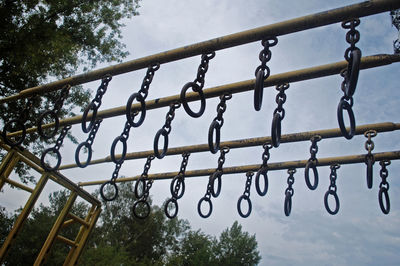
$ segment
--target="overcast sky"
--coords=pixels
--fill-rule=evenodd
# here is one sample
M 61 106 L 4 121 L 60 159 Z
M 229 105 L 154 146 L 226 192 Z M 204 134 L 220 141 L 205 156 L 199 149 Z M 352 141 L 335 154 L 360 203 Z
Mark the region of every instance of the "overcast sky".
M 383 215 L 378 205 L 379 175 L 379 164 L 374 164 L 374 187 L 368 191 L 365 179 L 365 164 L 345 165 L 337 170 L 337 188 L 341 205 L 339 213 L 334 216 L 328 215 L 323 204 L 323 197 L 329 185 L 329 167 L 319 167 L 320 183 L 316 191 L 309 191 L 304 182 L 304 169 L 299 169 L 295 175 L 293 205 L 290 217 L 284 215 L 283 206 L 287 175 L 286 170 L 269 172 L 269 193 L 261 198 L 254 189 L 254 181 L 250 192 L 254 212 L 246 219 L 241 218 L 236 211 L 237 200 L 244 190 L 245 174 L 224 175 L 221 196 L 212 200 L 214 208 L 211 217 L 204 219 L 197 214 L 197 203 L 205 193 L 208 177 L 186 178 L 186 194 L 179 201 L 179 218 L 188 219 L 193 228 L 217 236 L 237 219 L 242 225 L 244 230 L 256 235 L 262 259 L 260 265 L 398 265 L 400 261 L 400 199 L 399 162 L 393 161 L 389 168 L 391 211 L 389 215 Z M 130 55 L 127 60 L 138 58 L 190 44 L 358 2 L 354 1 L 263 1 L 259 0 L 241 1 L 237 0 L 203 1 L 163 1 L 150 0 L 141 2 L 140 15 L 127 21 L 122 35 Z M 337 128 L 336 108 L 342 93 L 340 89 L 342 78 L 338 75 L 290 84 L 285 105 L 286 115 L 282 123 L 282 134 L 324 129 Z M 268 63 L 272 75 L 284 72 L 341 61 L 348 45 L 345 41 L 346 30 L 337 24 L 279 37 L 278 45 L 272 48 L 272 60 Z M 397 122 L 400 109 L 398 83 L 399 63 L 383 67 L 361 71 L 354 99 L 354 110 L 357 125 L 382 122 Z M 254 137 L 269 136 L 273 111 L 276 107 L 274 88 L 265 88 L 261 112 L 253 109 L 253 92 L 236 94 L 228 101 L 221 135 L 222 141 Z M 217 57 L 212 59 L 206 77 L 205 88 L 254 78 L 254 70 L 260 63 L 258 55 L 262 48 L 259 42 L 215 52 Z M 188 116 L 181 107 L 177 110 L 169 140 L 169 147 L 206 143 L 209 125 L 216 114 L 217 99 L 208 99 L 205 115 L 196 119 Z M 156 73 L 147 99 L 152 99 L 178 94 L 184 84 L 195 79 L 200 56 L 162 65 Z M 392 42 L 398 35 L 387 13 L 361 18 L 359 46 L 363 56 L 393 52 Z M 146 70 L 138 71 L 114 77 L 103 99 L 101 110 L 125 105 L 130 94 L 139 90 Z M 152 149 L 154 136 L 164 123 L 168 107 L 149 111 L 141 128 L 132 128 L 128 145 L 128 152 L 148 150 Z M 367 153 L 364 148 L 365 137 L 357 136 L 350 140 L 339 138 L 320 141 L 317 157 L 326 157 Z M 108 157 L 113 139 L 121 133 L 125 122 L 125 116 L 103 121 L 93 146 L 93 159 Z M 62 171 L 74 182 L 109 179 L 114 169 L 114 163 L 109 163 Z M 270 162 L 309 159 L 310 141 L 292 144 L 288 143 L 272 150 Z M 262 147 L 232 149 L 226 156 L 225 167 L 261 163 Z M 187 170 L 216 168 L 219 154 L 205 152 L 190 155 Z M 399 150 L 399 132 L 381 133 L 374 139 L 376 152 Z M 153 162 L 149 173 L 179 171 L 181 156 L 168 156 Z M 170 196 L 168 180 L 155 182 L 150 193 L 158 206 Z M 125 161 L 120 172 L 123 177 L 141 175 L 145 159 Z M 62 151 L 64 164 L 73 163 L 76 145 L 67 142 Z M 19 203 L 1 195 L 1 200 L 14 208 L 23 205 L 24 193 Z M 82 141 L 87 137 L 81 130 L 80 125 L 75 125 L 72 132 Z M 55 186 L 48 186 L 40 200 L 44 201 Z M 96 90 L 100 82 L 85 84 L 86 89 Z M 86 187 L 91 192 L 99 186 Z

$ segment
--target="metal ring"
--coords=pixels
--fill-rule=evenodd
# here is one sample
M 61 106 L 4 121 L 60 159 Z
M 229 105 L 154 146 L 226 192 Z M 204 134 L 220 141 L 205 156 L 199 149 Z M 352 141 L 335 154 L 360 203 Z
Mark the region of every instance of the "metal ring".
M 366 173 L 367 186 L 370 190 L 372 188 L 373 184 L 373 166 L 374 162 L 372 156 L 367 156 L 366 159 L 367 168 Z
M 59 167 L 61 163 L 61 155 L 59 151 L 53 147 L 47 149 L 42 153 L 41 160 L 41 166 L 42 166 L 44 170 L 49 172 L 52 171 L 56 171 Z M 48 166 L 45 162 L 45 156 L 50 152 L 51 152 L 55 153 L 57 158 L 57 162 L 55 166 L 53 167 Z
M 75 152 L 75 161 L 78 167 L 83 168 L 84 168 L 90 163 L 92 155 L 92 149 L 91 145 L 87 142 L 86 141 L 81 143 L 77 146 L 77 148 Z M 87 160 L 82 164 L 80 161 L 79 156 L 80 150 L 83 148 L 81 147 L 85 147 L 88 149 L 88 153 Z
M 84 133 L 86 133 L 90 132 L 94 125 L 97 115 L 98 107 L 93 103 L 95 102 L 91 102 L 86 108 L 83 113 L 82 118 L 81 126 Z M 90 121 L 89 126 L 86 126 L 86 121 L 90 110 L 93 110 L 92 116 Z
M 166 129 L 164 128 L 160 128 L 162 129 L 158 130 L 155 136 L 154 141 L 153 147 L 154 151 L 154 155 L 159 159 L 161 159 L 166 155 L 168 148 L 168 133 Z M 162 152 L 160 154 L 158 147 L 159 141 L 161 134 L 164 138 L 164 144 Z
M 106 201 L 113 201 L 118 195 L 118 188 L 115 182 L 113 181 L 108 181 L 104 183 L 103 183 L 100 188 L 100 194 L 103 200 Z M 104 191 L 104 187 L 108 184 L 113 185 L 115 190 L 115 194 L 112 197 L 108 198 L 105 196 Z
M 173 178 L 171 183 L 170 185 L 170 189 L 171 195 L 177 199 L 179 199 L 184 195 L 185 189 L 185 184 L 184 179 L 180 176 L 178 175 Z M 175 193 L 175 182 L 180 182 L 180 188 L 177 193 L 176 191 Z M 178 193 L 180 189 L 180 191 L 182 192 Z M 182 180 L 179 179 L 182 178 Z
M 211 123 L 211 124 L 209 128 L 208 137 L 208 144 L 210 152 L 214 154 L 219 150 L 220 146 L 220 130 L 221 128 L 219 123 L 215 120 Z M 215 132 L 215 145 L 213 141 L 214 134 L 214 130 Z
M 272 125 L 271 130 L 271 138 L 272 144 L 275 148 L 279 147 L 280 143 L 281 135 L 281 117 L 279 113 L 275 113 L 273 117 Z
M 286 216 L 289 216 L 291 212 L 292 204 L 292 195 L 290 193 L 286 193 L 284 204 L 284 212 Z
M 134 190 L 135 197 L 138 199 L 142 198 L 145 192 L 146 186 L 146 180 L 144 178 L 140 178 L 136 180 Z M 141 182 L 143 187 L 142 191 L 139 190 L 139 186 Z
M 384 214 L 389 214 L 390 210 L 390 199 L 388 194 L 388 190 L 386 188 L 382 187 L 382 189 L 381 187 L 378 194 L 379 204 L 381 209 Z M 386 208 L 383 202 L 383 196 L 384 195 L 386 204 Z
M 237 205 L 237 209 L 239 214 L 242 218 L 246 218 L 251 214 L 252 208 L 252 204 L 250 198 L 246 195 L 241 195 L 238 200 Z M 248 204 L 248 209 L 247 213 L 243 213 L 241 209 L 241 204 L 242 200 L 246 200 Z
M 202 218 L 207 218 L 211 215 L 213 207 L 212 204 L 211 199 L 204 196 L 203 199 L 202 197 L 198 203 L 197 209 L 199 214 Z M 203 201 L 207 202 L 209 205 L 209 211 L 205 214 L 202 213 L 201 209 L 201 205 Z
M 2 136 L 5 142 L 12 147 L 19 145 L 23 142 L 26 136 L 26 127 L 22 121 L 17 119 L 13 119 L 13 120 L 8 121 L 5 125 L 2 132 Z M 22 134 L 18 141 L 14 142 L 7 137 L 7 131 L 11 126 L 14 122 L 15 123 L 21 128 L 22 132 Z
M 256 75 L 256 78 L 254 90 L 254 108 L 257 112 L 258 111 L 261 109 L 263 97 L 263 89 L 264 75 L 264 71 L 261 69 L 259 69 Z
M 122 164 L 125 159 L 127 151 L 127 146 L 126 139 L 121 136 L 119 136 L 114 139 L 114 140 L 111 147 L 110 154 L 111 160 L 116 164 Z M 123 148 L 121 156 L 122 157 L 118 160 L 117 161 L 115 154 L 115 150 L 116 146 L 119 141 L 121 141 Z
M 221 191 L 222 181 L 222 172 L 218 171 L 215 171 L 210 177 L 210 183 L 211 187 L 210 189 L 211 195 L 215 198 L 217 198 L 219 195 Z M 216 182 L 218 182 L 217 186 L 217 190 L 214 189 L 214 185 L 216 178 L 218 181 Z
M 255 177 L 255 185 L 257 193 L 261 196 L 265 196 L 267 194 L 268 188 L 268 177 L 267 172 L 268 174 L 268 169 L 265 167 L 263 167 L 258 170 Z M 260 175 L 263 175 L 264 179 L 264 188 L 262 191 L 260 188 Z
M 171 198 L 167 200 L 164 207 L 164 211 L 166 216 L 170 219 L 172 219 L 176 217 L 178 212 L 178 204 L 176 198 Z M 175 207 L 175 212 L 172 214 L 169 213 L 168 207 L 170 203 L 173 203 Z
M 59 128 L 59 119 L 57 115 L 53 110 L 49 110 L 49 111 L 44 112 L 39 116 L 37 124 L 38 134 L 42 137 L 46 139 L 49 139 L 55 136 Z M 53 119 L 54 117 L 54 122 L 55 124 L 54 129 L 50 134 L 46 135 L 43 130 L 42 125 L 43 127 L 43 122 L 44 118 L 48 115 L 50 115 Z
M 338 197 L 336 192 L 334 191 L 329 190 L 325 193 L 324 200 L 324 204 L 326 209 L 329 214 L 334 215 L 338 213 L 340 206 L 339 198 Z M 335 209 L 332 211 L 329 205 L 328 200 L 328 196 L 331 195 L 334 197 L 335 201 Z
M 360 49 L 356 48 L 351 52 L 348 64 L 347 70 L 347 74 L 345 85 L 345 90 L 344 92 L 347 97 L 352 97 L 355 92 L 359 74 L 360 66 L 361 53 Z
M 206 105 L 206 102 L 204 94 L 202 90 L 197 83 L 193 82 L 187 82 L 183 87 L 180 94 L 180 100 L 184 108 L 188 115 L 195 118 L 199 117 L 204 113 Z M 200 97 L 200 108 L 198 112 L 193 112 L 190 108 L 186 99 L 186 93 L 189 88 L 192 88 L 193 91 L 198 93 Z
M 317 187 L 319 182 L 319 178 L 318 171 L 316 165 L 312 161 L 308 161 L 305 167 L 305 180 L 307 187 L 311 190 L 315 190 Z M 310 181 L 309 173 L 310 167 L 313 171 L 314 177 L 314 184 L 312 185 Z
M 355 119 L 353 111 L 351 105 L 343 99 L 339 102 L 339 103 L 337 111 L 337 114 L 339 126 L 342 134 L 346 139 L 350 139 L 354 136 L 355 132 Z M 347 110 L 350 122 L 350 130 L 348 133 L 344 124 L 343 115 L 343 110 Z
M 131 127 L 138 127 L 144 122 L 146 114 L 146 106 L 145 101 L 143 97 L 140 93 L 133 93 L 129 98 L 126 105 L 126 117 Z M 138 121 L 136 122 L 134 122 L 134 117 L 132 117 L 132 104 L 135 99 L 140 103 L 140 117 Z
M 149 203 L 145 200 L 140 200 L 135 202 L 132 208 L 132 212 L 135 217 L 139 219 L 144 219 L 148 217 L 150 213 L 150 207 Z M 143 215 L 139 215 L 141 214 L 136 211 L 138 211 L 137 208 L 139 204 L 144 204 L 145 208 L 144 213 Z

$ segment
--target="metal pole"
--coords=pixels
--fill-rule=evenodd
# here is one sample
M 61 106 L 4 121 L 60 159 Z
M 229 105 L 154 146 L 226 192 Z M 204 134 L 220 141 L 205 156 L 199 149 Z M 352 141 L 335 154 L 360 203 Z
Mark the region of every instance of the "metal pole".
M 100 79 L 108 73 L 114 76 L 147 67 L 152 64 L 157 63 L 161 64 L 178 60 L 210 52 L 228 48 L 260 40 L 269 36 L 279 36 L 310 29 L 335 23 L 337 23 L 349 18 L 367 16 L 400 8 L 400 1 L 396 0 L 371 0 L 347 6 L 313 14 L 277 23 L 216 38 L 201 42 L 133 60 L 123 63 L 82 74 L 24 90 L 17 94 L 0 99 L 0 103 L 12 101 L 30 96 L 34 94 L 41 94 L 59 89 L 68 84 L 72 86 L 81 84 Z
M 317 166 L 328 166 L 335 163 L 342 165 L 344 164 L 365 163 L 365 153 L 360 155 L 356 155 L 336 157 L 318 158 Z M 268 164 L 268 170 L 270 171 L 287 169 L 294 168 L 304 168 L 309 160 L 301 160 L 282 162 L 272 163 Z M 255 172 L 260 168 L 260 164 L 256 164 L 254 165 L 250 165 L 227 167 L 223 168 L 223 173 L 228 174 L 245 173 L 249 171 Z M 400 159 L 400 151 L 394 151 L 390 152 L 374 153 L 374 158 L 376 161 L 387 160 L 396 160 Z M 215 168 L 211 168 L 207 169 L 185 171 L 185 177 L 193 177 L 208 176 L 215 172 Z M 170 179 L 178 175 L 178 172 L 166 172 L 168 173 L 149 174 L 148 179 Z M 110 180 L 97 180 L 99 181 L 83 182 L 78 182 L 79 186 L 99 185 Z M 133 177 L 115 179 L 115 182 L 127 182 L 136 180 L 142 176 L 138 175 Z

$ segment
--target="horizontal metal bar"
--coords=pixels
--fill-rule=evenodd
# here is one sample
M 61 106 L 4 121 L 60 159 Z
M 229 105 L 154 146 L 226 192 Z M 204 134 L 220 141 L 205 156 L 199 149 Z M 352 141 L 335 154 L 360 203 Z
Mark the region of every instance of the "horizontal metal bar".
M 19 188 L 28 192 L 33 193 L 34 190 L 33 189 L 29 187 L 12 180 L 8 178 L 5 178 L 4 181 L 9 184 Z
M 148 67 L 150 65 L 156 63 L 162 64 L 210 52 L 228 48 L 260 40 L 270 36 L 279 36 L 306 30 L 331 24 L 340 22 L 350 18 L 367 16 L 400 8 L 400 1 L 396 0 L 371 0 L 330 10 L 296 18 L 277 23 L 256 28 L 224 36 L 193 44 L 137 59 L 74 76 L 64 79 L 24 90 L 17 94 L 0 99 L 0 103 L 12 101 L 36 94 L 41 94 L 59 89 L 68 84 L 72 86 L 81 84 L 100 79 L 108 73 L 114 76 L 125 73 Z
M 317 166 L 328 166 L 336 163 L 341 165 L 345 164 L 364 163 L 366 154 L 362 154 L 360 155 L 356 155 L 336 157 L 318 158 Z M 304 160 L 291 161 L 272 163 L 268 164 L 268 170 L 270 171 L 297 168 L 304 168 L 308 161 L 308 159 Z M 255 165 L 250 165 L 227 167 L 223 168 L 223 174 L 230 174 L 245 173 L 249 171 L 255 172 L 260 168 L 260 164 L 253 164 Z M 400 151 L 373 153 L 375 161 L 388 160 L 396 160 L 400 159 Z M 185 171 L 185 177 L 193 177 L 208 176 L 215 172 L 216 168 L 211 168 L 207 169 Z M 148 179 L 170 179 L 178 175 L 178 172 L 168 172 L 166 173 L 149 174 Z M 79 182 L 79 186 L 84 186 L 99 185 L 110 180 L 97 180 L 99 181 Z M 141 177 L 138 174 L 137 176 L 125 178 L 119 178 L 114 181 L 116 182 L 127 182 L 136 180 Z
M 311 136 L 320 135 L 323 139 L 339 137 L 343 135 L 338 127 L 334 129 L 330 129 L 311 131 L 281 135 L 281 143 L 286 143 L 304 141 L 310 140 Z M 267 143 L 271 143 L 271 136 L 266 137 L 261 137 L 227 141 L 221 142 L 220 147 L 228 146 L 230 149 L 257 146 Z M 378 132 L 388 132 L 400 129 L 400 123 L 384 122 L 386 123 L 381 123 L 361 125 L 357 126 L 355 131 L 355 135 L 360 135 L 369 130 L 374 130 Z M 169 148 L 166 155 L 174 155 L 186 153 L 207 152 L 209 148 L 208 144 L 200 144 L 198 145 L 194 145 Z M 145 158 L 155 154 L 153 150 L 139 152 L 127 153 L 125 159 L 126 160 Z M 107 162 L 111 162 L 111 157 L 108 156 L 104 158 L 93 160 L 89 163 L 90 165 L 99 164 Z M 60 170 L 74 168 L 78 167 L 77 164 L 67 164 L 69 165 L 64 165 L 59 168 Z M 121 158 L 121 154 L 117 154 L 115 159 L 119 160 Z
M 76 246 L 76 243 L 73 241 L 63 236 L 59 235 L 57 235 L 56 238 L 61 241 L 68 245 L 73 246 L 73 247 Z
M 334 63 L 328 64 L 272 75 L 264 81 L 264 87 L 269 87 L 281 84 L 287 82 L 291 83 L 338 74 L 347 66 L 347 60 Z M 223 94 L 228 93 L 234 94 L 252 90 L 254 89 L 255 79 L 252 79 L 209 88 L 203 90 L 205 98 L 217 97 Z M 361 60 L 360 68 L 365 69 L 377 67 L 391 64 L 395 62 L 400 62 L 400 55 L 394 55 L 383 54 L 364 57 Z M 180 95 L 174 95 L 172 96 L 146 101 L 146 109 L 149 110 L 168 106 L 175 102 L 180 101 Z M 98 118 L 104 119 L 122 115 L 125 115 L 126 109 L 126 105 L 117 107 L 97 112 Z M 67 125 L 72 125 L 81 123 L 82 115 L 76 116 L 60 120 L 60 126 Z M 199 94 L 194 92 L 188 92 L 186 98 L 188 102 L 199 100 Z M 132 104 L 132 111 L 140 110 L 140 104 Z M 22 131 L 7 134 L 10 137 L 22 135 Z M 27 133 L 32 133 L 37 131 L 37 127 L 33 127 L 26 130 Z M 49 128 L 54 126 L 54 123 L 50 123 L 42 126 L 43 129 Z M 91 120 L 91 115 L 88 115 L 88 120 Z

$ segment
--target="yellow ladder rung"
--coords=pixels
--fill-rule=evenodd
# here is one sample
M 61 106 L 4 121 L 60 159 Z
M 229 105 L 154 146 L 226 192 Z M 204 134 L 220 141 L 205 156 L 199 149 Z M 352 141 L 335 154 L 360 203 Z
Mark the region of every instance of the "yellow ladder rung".
M 33 193 L 33 189 L 29 187 L 17 182 L 7 178 L 4 179 L 5 182 L 10 184 L 21 189 L 31 193 Z
M 71 246 L 75 247 L 78 245 L 75 242 L 67 238 L 60 235 L 57 235 L 56 238 L 61 241 Z
M 85 227 L 89 227 L 90 224 L 83 219 L 71 213 L 69 213 L 68 216 L 77 222 L 81 224 L 87 226 Z

